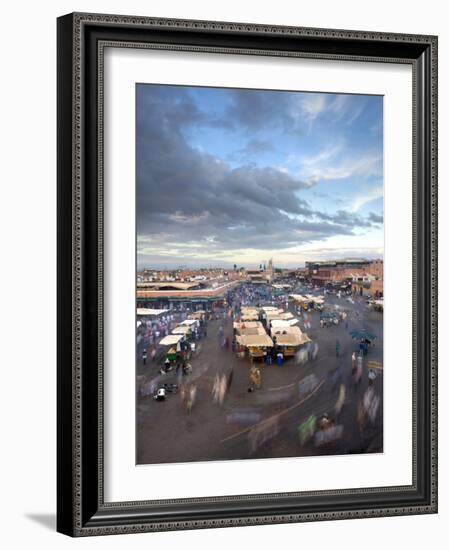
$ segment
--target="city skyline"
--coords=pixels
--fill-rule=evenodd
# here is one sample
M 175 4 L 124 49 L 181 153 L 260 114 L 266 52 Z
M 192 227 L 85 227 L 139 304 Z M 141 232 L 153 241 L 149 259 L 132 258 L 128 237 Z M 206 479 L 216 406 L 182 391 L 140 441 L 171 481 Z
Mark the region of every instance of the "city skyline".
M 223 264 L 225 263 L 214 265 L 201 264 L 196 265 L 190 264 L 181 264 L 169 266 L 145 265 L 138 267 L 138 272 L 145 271 L 154 271 L 199 270 L 217 270 L 221 269 L 226 270 L 233 269 L 235 265 L 237 269 L 258 269 L 260 265 L 264 266 L 268 266 L 269 258 L 255 263 L 247 263 L 243 265 L 238 264 Z M 299 264 L 284 266 L 275 262 L 275 258 L 271 258 L 274 268 L 285 269 L 304 269 L 306 262 L 329 262 L 343 260 L 368 260 L 370 261 L 383 260 L 382 255 L 376 256 L 363 255 L 349 257 L 342 255 L 338 257 L 330 257 L 323 255 L 324 256 L 319 258 L 315 257 L 309 258 Z
M 277 267 L 301 267 L 306 260 L 341 259 L 346 257 L 383 258 L 383 97 L 376 96 L 189 87 L 139 84 L 137 88 L 137 268 L 162 269 L 214 267 L 256 267 L 273 257 Z

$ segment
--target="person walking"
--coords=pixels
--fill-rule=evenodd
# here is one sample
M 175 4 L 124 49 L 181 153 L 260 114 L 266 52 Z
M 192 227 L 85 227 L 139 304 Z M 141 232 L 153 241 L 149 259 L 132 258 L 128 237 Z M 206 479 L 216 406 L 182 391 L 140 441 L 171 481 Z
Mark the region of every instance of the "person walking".
M 362 355 L 357 356 L 356 364 L 357 362 L 354 380 L 354 383 L 357 389 L 360 385 L 362 377 L 363 369 L 363 359 Z
M 336 357 L 338 358 L 340 354 L 340 343 L 338 339 L 336 341 Z
M 276 357 L 277 363 L 278 366 L 282 366 L 283 362 L 284 356 L 281 350 L 279 350 Z
M 170 360 L 167 356 L 164 362 L 164 370 L 165 372 L 169 372 L 170 368 Z
M 249 392 L 252 392 L 257 389 L 260 389 L 261 385 L 261 372 L 259 368 L 254 365 L 250 368 L 250 386 L 248 389 Z
M 142 359 L 143 365 L 146 365 L 147 357 L 147 352 L 146 348 L 145 348 L 142 353 Z
M 231 367 L 228 377 L 227 382 L 227 392 L 229 392 L 233 379 L 234 369 L 235 368 Z
M 368 383 L 371 387 L 372 386 L 377 377 L 377 375 L 374 369 L 370 368 L 368 372 Z
M 345 385 L 341 382 L 339 389 L 339 394 L 334 408 L 337 418 L 340 414 L 344 405 L 346 396 L 346 390 Z
M 195 385 L 191 385 L 188 391 L 187 403 L 186 404 L 188 413 L 191 413 L 193 406 L 195 402 L 197 391 L 197 389 Z
M 273 341 L 274 345 L 273 346 L 270 350 L 271 357 L 272 361 L 271 361 L 273 365 L 275 363 L 277 355 L 276 344 L 276 337 L 273 337 Z

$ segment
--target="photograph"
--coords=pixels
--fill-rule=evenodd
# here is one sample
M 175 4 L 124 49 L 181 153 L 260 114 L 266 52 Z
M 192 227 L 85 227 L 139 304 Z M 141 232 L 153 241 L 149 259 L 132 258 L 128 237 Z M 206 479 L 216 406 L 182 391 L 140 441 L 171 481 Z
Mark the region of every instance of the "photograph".
M 380 453 L 384 452 L 383 398 L 384 230 L 384 96 L 303 90 L 248 89 L 139 82 L 135 84 L 135 129 L 136 185 L 136 418 L 135 465 Z
M 228 19 L 183 5 L 183 13 L 156 16 L 73 12 L 57 19 L 57 337 L 57 532 L 74 537 L 179 531 L 183 537 L 191 530 L 302 523 L 314 544 L 335 520 L 384 518 L 438 513 L 438 37 L 433 19 L 410 29 L 401 12 L 378 19 L 371 11 L 366 25 L 344 12 L 344 19 L 312 19 L 279 15 Z M 324 543 L 333 545 L 343 522 Z M 364 527 L 350 540 L 365 541 Z M 329 10 L 340 17 L 342 11 L 329 3 Z
M 449 247 L 437 245 L 439 234 L 449 234 L 449 154 L 449 130 L 445 125 L 449 87 L 448 2 L 417 5 L 382 0 L 362 6 L 359 0 L 304 2 L 218 2 L 170 0 L 77 3 L 61 2 L 5 2 L 2 100 L 3 159 L 2 244 L 2 483 L 1 539 L 4 550 L 143 550 L 153 546 L 169 550 L 272 550 L 285 543 L 313 550 L 389 550 L 397 540 L 404 550 L 444 549 L 449 534 L 449 444 L 443 419 L 449 418 L 449 370 L 445 367 L 444 336 L 449 329 L 449 294 L 440 280 L 449 265 Z

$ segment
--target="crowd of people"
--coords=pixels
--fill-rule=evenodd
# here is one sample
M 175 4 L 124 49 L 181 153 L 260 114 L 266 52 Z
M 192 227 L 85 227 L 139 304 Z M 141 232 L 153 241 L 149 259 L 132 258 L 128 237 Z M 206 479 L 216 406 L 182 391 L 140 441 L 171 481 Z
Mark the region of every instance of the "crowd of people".
M 330 448 L 342 440 L 345 431 L 355 429 L 364 430 L 375 424 L 379 409 L 379 389 L 377 385 L 378 371 L 366 367 L 366 359 L 354 343 L 354 350 L 347 361 L 349 335 L 334 340 L 336 365 L 328 368 L 322 391 L 330 396 L 326 412 L 310 414 L 298 424 L 299 446 L 311 445 L 320 449 Z M 181 340 L 179 353 L 174 361 L 165 360 L 160 374 L 172 372 L 176 375 L 178 392 L 184 409 L 191 414 L 199 395 L 203 395 L 205 384 L 198 384 L 199 377 L 187 376 L 195 370 L 195 357 L 201 347 L 201 340 L 208 336 L 208 322 L 214 322 L 214 329 L 220 350 L 224 353 L 237 351 L 236 339 L 231 334 L 232 321 L 241 321 L 242 307 L 253 306 L 257 308 L 268 305 L 285 307 L 288 303 L 288 295 L 274 295 L 268 285 L 242 284 L 228 291 L 223 305 L 207 313 L 198 325 L 193 326 L 188 339 Z M 141 360 L 145 367 L 149 357 L 154 360 L 158 342 L 189 316 L 189 311 L 172 311 L 153 321 L 142 322 L 139 329 L 143 344 Z M 264 418 L 263 410 L 251 408 L 245 409 L 237 407 L 233 410 L 227 407 L 226 418 L 229 422 L 254 422 L 254 428 L 249 431 L 248 439 L 253 450 L 264 444 L 270 437 L 278 434 L 282 427 L 282 423 L 262 425 Z M 221 407 L 225 406 L 231 390 L 234 360 L 229 360 L 229 368 L 216 372 L 209 387 L 212 402 Z M 319 346 L 317 340 L 301 345 L 291 363 L 300 367 L 306 365 L 312 366 L 318 355 Z M 263 366 L 252 362 L 244 367 L 248 369 L 248 392 L 264 393 L 263 376 Z M 319 330 L 326 325 L 319 322 L 320 316 L 312 311 L 295 310 L 292 303 L 290 310 L 296 314 L 304 330 Z M 314 373 L 298 387 L 296 399 L 300 401 L 313 392 L 320 382 Z M 282 365 L 285 359 L 281 348 L 276 345 L 276 335 L 273 339 L 274 345 L 264 357 L 265 365 Z M 148 395 L 160 387 L 160 377 L 142 385 L 141 395 Z M 355 400 L 357 413 L 348 425 L 348 418 L 342 415 L 349 400 Z M 266 319 L 260 318 L 265 327 L 269 329 Z M 361 385 L 364 389 L 358 394 Z M 349 328 L 345 325 L 346 335 Z

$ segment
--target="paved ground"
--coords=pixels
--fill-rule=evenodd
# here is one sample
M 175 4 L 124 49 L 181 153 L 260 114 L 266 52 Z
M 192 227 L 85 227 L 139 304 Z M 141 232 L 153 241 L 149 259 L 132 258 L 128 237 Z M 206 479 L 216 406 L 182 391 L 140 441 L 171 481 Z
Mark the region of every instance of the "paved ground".
M 249 359 L 238 359 L 230 350 L 222 350 L 219 345 L 218 332 L 221 325 L 227 335 L 232 339 L 232 320 L 209 321 L 207 337 L 199 342 L 198 350 L 192 360 L 193 373 L 182 378 L 184 383 L 196 385 L 197 391 L 196 400 L 191 411 L 187 412 L 179 394 L 169 394 L 165 402 L 157 402 L 150 396 L 137 398 L 137 463 L 141 464 L 170 462 L 299 456 L 382 451 L 382 370 L 377 371 L 378 376 L 373 385 L 380 398 L 379 412 L 374 424 L 368 423 L 362 431 L 357 422 L 357 406 L 368 384 L 366 361 L 364 365 L 362 383 L 357 390 L 351 383 L 351 355 L 356 346 L 349 333 L 354 328 L 365 328 L 378 336 L 366 359 L 382 361 L 382 314 L 369 310 L 364 299 L 358 298 L 353 304 L 342 298 L 328 297 L 326 303 L 333 303 L 350 310 L 347 329 L 344 322 L 329 328 L 320 328 L 318 312 L 309 314 L 308 319 L 313 325 L 306 333 L 320 346 L 317 357 L 300 366 L 292 359 L 281 365 L 261 366 L 262 384 L 261 389 L 249 394 Z M 301 446 L 298 435 L 298 426 L 312 414 L 319 416 L 327 412 L 333 418 L 338 394 L 327 373 L 338 366 L 342 368 L 347 400 L 336 422 L 343 426 L 343 437 L 335 443 L 317 448 L 312 441 Z M 222 405 L 213 401 L 212 388 L 216 374 L 229 374 L 233 368 L 232 384 Z M 152 363 L 143 366 L 139 359 L 137 372 L 149 380 L 177 383 L 176 376 L 173 372 L 163 377 L 158 375 L 159 365 Z M 301 396 L 298 392 L 298 382 L 313 373 L 321 384 L 312 392 Z M 338 338 L 341 347 L 339 357 L 336 357 L 336 342 Z M 140 359 L 141 349 L 145 342 L 141 342 L 137 352 Z

